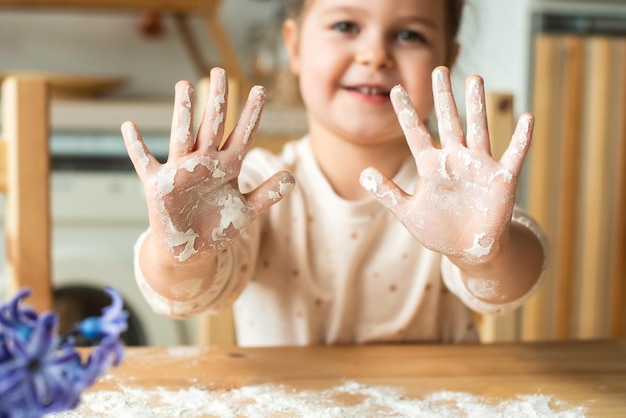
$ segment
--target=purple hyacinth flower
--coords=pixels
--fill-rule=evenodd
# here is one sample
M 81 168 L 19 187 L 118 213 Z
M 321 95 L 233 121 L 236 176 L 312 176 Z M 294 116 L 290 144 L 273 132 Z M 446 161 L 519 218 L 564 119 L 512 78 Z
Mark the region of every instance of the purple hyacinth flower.
M 84 362 L 72 343 L 72 338 L 57 336 L 57 317 L 54 313 L 46 312 L 39 315 L 31 308 L 22 305 L 21 301 L 29 294 L 28 290 L 20 291 L 8 304 L 0 306 L 0 418 L 39 417 L 47 413 L 56 412 L 74 408 L 78 404 L 82 392 L 94 382 L 111 365 L 117 365 L 122 360 L 123 346 L 119 339 L 120 335 L 126 328 L 127 311 L 122 310 L 122 298 L 113 288 L 106 288 L 112 299 L 112 304 L 103 310 L 103 317 L 87 318 L 88 325 L 79 324 L 76 328 L 80 333 L 82 328 L 87 330 L 86 338 L 101 341 Z
M 8 408 L 7 412 L 32 411 L 32 415 L 23 416 L 34 416 L 45 411 L 59 411 L 73 407 L 77 404 L 80 394 L 74 386 L 66 384 L 69 377 L 80 371 L 80 359 L 75 351 L 71 347 L 61 350 L 54 349 L 56 329 L 56 317 L 49 313 L 44 313 L 38 318 L 29 340 L 14 338 L 8 340 L 6 346 L 11 358 L 0 366 L 0 404 L 4 409 Z
M 26 288 L 17 293 L 15 297 L 8 303 L 0 306 L 0 330 L 7 330 L 14 334 L 16 333 L 20 335 L 22 339 L 28 339 L 37 321 L 37 312 L 33 309 L 27 306 L 21 304 L 22 300 L 26 298 L 30 293 Z

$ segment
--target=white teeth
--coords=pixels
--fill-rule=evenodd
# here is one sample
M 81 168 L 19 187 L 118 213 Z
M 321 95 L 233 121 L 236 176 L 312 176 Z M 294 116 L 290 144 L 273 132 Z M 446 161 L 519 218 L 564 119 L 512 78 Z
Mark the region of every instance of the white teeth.
M 365 86 L 361 86 L 363 87 L 357 87 L 356 90 L 361 93 L 363 94 L 370 95 L 383 95 L 387 93 L 383 90 L 378 88 Z

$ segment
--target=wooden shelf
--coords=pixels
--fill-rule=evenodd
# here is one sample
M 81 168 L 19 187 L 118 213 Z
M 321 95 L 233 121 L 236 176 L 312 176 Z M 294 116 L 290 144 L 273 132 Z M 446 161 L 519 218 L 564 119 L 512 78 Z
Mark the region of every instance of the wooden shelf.
M 223 61 L 222 65 L 226 70 L 231 78 L 238 80 L 242 92 L 248 92 L 249 84 L 227 34 L 218 17 L 219 11 L 223 0 L 66 0 L 0 0 L 0 9 L 10 7 L 18 9 L 42 9 L 55 10 L 59 9 L 82 10 L 89 12 L 103 11 L 120 12 L 126 11 L 133 12 L 144 12 L 171 13 L 175 15 L 177 25 L 181 33 L 187 49 L 199 71 L 207 76 L 211 67 L 206 64 L 199 51 L 198 43 L 193 37 L 186 20 L 188 14 L 197 14 L 203 16 L 210 37 Z
M 194 13 L 211 14 L 215 13 L 221 5 L 222 0 L 111 0 L 0 0 L 0 6 L 14 6 L 24 8 L 58 8 L 93 10 L 101 10 L 105 9 L 116 10 L 145 11 Z

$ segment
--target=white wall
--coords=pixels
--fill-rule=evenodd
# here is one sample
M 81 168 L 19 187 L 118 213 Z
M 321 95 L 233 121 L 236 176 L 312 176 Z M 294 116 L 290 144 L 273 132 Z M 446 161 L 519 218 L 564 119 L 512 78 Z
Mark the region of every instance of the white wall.
M 117 95 L 171 96 L 175 82 L 181 79 L 198 80 L 198 76 L 171 17 L 164 17 L 165 35 L 156 39 L 150 39 L 142 35 L 137 28 L 138 18 L 135 14 L 122 13 L 44 12 L 5 8 L 0 9 L 0 38 L 2 46 L 0 54 L 0 72 L 23 70 L 75 73 L 128 77 L 128 83 L 123 91 L 118 91 Z M 246 60 L 250 43 L 247 31 L 255 21 L 263 21 L 271 11 L 267 1 L 249 0 L 229 0 L 224 2 L 221 15 L 233 44 L 242 60 Z M 195 35 L 203 41 L 204 56 L 214 59 L 209 63 L 219 65 L 202 18 L 192 16 L 191 22 Z
M 4 8 L 0 12 L 0 38 L 2 45 L 0 56 L 0 71 L 17 70 L 31 70 L 95 74 L 127 77 L 128 83 L 125 88 L 116 92 L 117 95 L 171 97 L 175 81 L 181 79 L 197 80 L 199 76 L 196 72 L 171 19 L 165 18 L 166 35 L 158 39 L 145 39 L 137 29 L 137 16 L 117 13 L 86 14 L 82 13 L 40 13 Z M 484 76 L 487 89 L 514 92 L 516 114 L 528 109 L 529 33 L 531 8 L 550 4 L 569 9 L 575 7 L 585 10 L 601 8 L 603 4 L 624 5 L 624 0 L 467 0 L 468 4 L 460 36 L 461 54 L 454 72 L 457 95 L 463 95 L 463 81 L 467 74 L 476 73 Z M 221 13 L 222 20 L 243 64 L 248 66 L 251 52 L 250 28 L 271 18 L 273 11 L 281 0 L 226 0 Z M 192 18 L 193 30 L 200 39 L 208 39 L 201 18 Z M 205 56 L 217 58 L 209 41 L 203 45 Z M 221 64 L 214 59 L 210 64 Z
M 527 110 L 527 94 L 530 18 L 531 0 L 469 0 L 459 38 L 461 52 L 455 70 L 456 96 L 462 95 L 464 79 L 468 74 L 478 74 L 484 77 L 486 90 L 513 92 L 515 99 L 516 114 Z
M 460 36 L 462 47 L 461 56 L 457 67 L 456 81 L 457 88 L 462 94 L 462 80 L 467 74 L 476 73 L 483 76 L 488 90 L 513 92 L 515 100 L 515 112 L 519 114 L 530 109 L 529 96 L 529 86 L 531 67 L 531 20 L 533 12 L 544 10 L 556 11 L 562 14 L 587 15 L 626 16 L 626 0 L 467 0 L 468 6 Z
M 0 71 L 17 70 L 31 70 L 95 74 L 128 77 L 128 84 L 117 95 L 170 96 L 175 82 L 180 79 L 196 80 L 198 76 L 171 19 L 165 18 L 166 32 L 162 38 L 149 40 L 142 36 L 137 29 L 137 16 L 125 14 L 45 13 L 20 10 L 2 9 L 0 13 L 0 39 L 4 39 L 0 61 Z M 522 99 L 525 94 L 527 20 L 525 16 L 529 0 L 470 0 L 461 37 L 462 51 L 456 71 L 460 84 L 467 73 L 479 73 L 485 77 L 489 89 L 514 91 Z M 242 62 L 247 65 L 250 54 L 249 28 L 254 24 L 269 19 L 272 13 L 272 2 L 255 0 L 227 0 L 224 4 L 221 16 Z M 195 32 L 200 38 L 207 34 L 200 19 L 192 19 Z M 206 56 L 215 56 L 208 42 L 204 46 Z

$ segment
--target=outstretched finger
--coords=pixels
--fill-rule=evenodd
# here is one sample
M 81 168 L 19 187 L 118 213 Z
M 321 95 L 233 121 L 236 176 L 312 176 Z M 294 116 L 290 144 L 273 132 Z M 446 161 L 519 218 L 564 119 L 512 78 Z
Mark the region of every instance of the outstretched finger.
M 360 184 L 368 193 L 382 204 L 393 213 L 398 216 L 401 211 L 402 204 L 409 196 L 402 190 L 390 179 L 373 167 L 364 169 L 360 176 Z
M 406 138 L 412 153 L 415 159 L 424 150 L 433 148 L 434 144 L 426 126 L 417 113 L 407 93 L 400 85 L 393 87 L 390 93 L 390 99 L 393 107 L 397 115 L 398 120 Z
M 155 170 L 159 163 L 150 153 L 137 127 L 133 122 L 128 121 L 121 124 L 121 130 L 127 152 L 136 171 L 140 179 L 144 180 L 145 176 Z
M 524 160 L 530 147 L 533 129 L 534 127 L 534 117 L 529 113 L 525 113 L 520 116 L 514 133 L 510 143 L 500 159 L 500 164 L 517 176 L 521 172 Z
M 440 66 L 435 69 L 432 74 L 432 85 L 434 97 L 435 110 L 439 129 L 441 145 L 445 147 L 455 144 L 464 144 L 464 137 L 462 125 L 458 115 L 458 112 L 453 94 L 449 73 L 449 71 L 446 67 Z
M 188 81 L 178 81 L 175 86 L 175 99 L 171 130 L 169 155 L 175 157 L 184 155 L 193 149 L 194 145 L 193 131 L 193 87 Z
M 224 134 L 226 116 L 228 99 L 228 85 L 225 71 L 221 68 L 215 68 L 210 71 L 210 91 L 206 102 L 202 119 L 198 131 L 197 138 L 196 149 L 212 149 L 217 150 Z
M 288 171 L 282 171 L 275 174 L 252 191 L 246 194 L 245 196 L 252 210 L 252 219 L 256 218 L 271 206 L 284 198 L 293 188 L 295 184 L 295 179 Z
M 235 127 L 222 146 L 222 150 L 226 152 L 228 161 L 237 161 L 241 162 L 248 151 L 252 146 L 253 139 L 259 126 L 260 120 L 266 97 L 266 90 L 261 86 L 254 86 L 250 91 L 248 98 L 245 104 L 241 115 Z
M 475 75 L 467 78 L 466 83 L 466 101 L 467 123 L 467 147 L 476 149 L 491 155 L 490 142 L 485 102 L 484 82 L 481 77 Z

